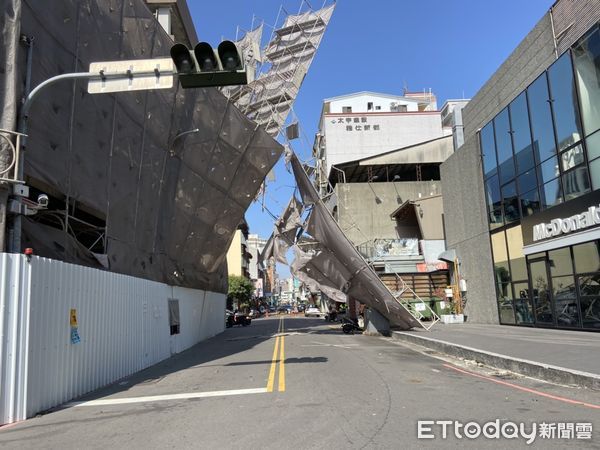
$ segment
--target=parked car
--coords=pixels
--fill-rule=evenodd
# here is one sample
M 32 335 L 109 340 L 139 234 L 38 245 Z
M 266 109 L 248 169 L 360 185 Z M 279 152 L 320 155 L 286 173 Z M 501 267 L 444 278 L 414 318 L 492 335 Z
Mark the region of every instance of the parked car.
M 313 305 L 309 305 L 306 309 L 304 315 L 306 316 L 304 317 L 309 317 L 313 316 L 316 317 L 320 317 L 322 313 L 321 312 L 317 307 Z
M 236 312 L 226 311 L 227 316 L 226 319 L 226 327 L 230 328 L 236 325 L 241 325 L 245 327 L 251 324 L 252 318 L 244 313 L 237 311 Z

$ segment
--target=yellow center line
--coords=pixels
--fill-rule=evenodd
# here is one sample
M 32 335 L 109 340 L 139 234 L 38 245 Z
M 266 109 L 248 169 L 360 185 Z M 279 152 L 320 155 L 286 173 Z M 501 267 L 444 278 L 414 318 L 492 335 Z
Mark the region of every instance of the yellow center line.
M 273 392 L 275 375 L 276 371 L 277 363 L 277 357 L 278 353 L 279 343 L 281 336 L 277 336 L 275 341 L 274 352 L 273 350 L 272 362 L 270 368 L 267 385 L 267 392 Z M 279 319 L 277 334 L 279 334 L 282 324 L 282 318 Z
M 281 339 L 280 353 L 279 372 L 279 380 L 278 391 L 280 392 L 284 392 L 285 390 L 285 368 L 284 363 L 285 359 L 284 352 L 284 342 L 285 336 L 282 336 Z
M 276 339 L 268 378 L 266 392 L 273 392 L 274 389 L 275 377 L 277 370 L 278 361 L 279 363 L 279 369 L 278 392 L 285 392 L 285 365 L 284 367 L 285 357 L 284 342 L 285 336 L 277 336 Z M 284 321 L 282 316 L 279 321 L 277 334 L 281 334 L 284 330 Z
M 270 368 L 270 369 L 267 386 L 267 392 L 273 392 L 275 374 L 277 363 L 277 356 L 278 348 L 280 337 L 278 337 L 280 336 L 276 337 L 274 350 L 272 358 L 272 362 Z

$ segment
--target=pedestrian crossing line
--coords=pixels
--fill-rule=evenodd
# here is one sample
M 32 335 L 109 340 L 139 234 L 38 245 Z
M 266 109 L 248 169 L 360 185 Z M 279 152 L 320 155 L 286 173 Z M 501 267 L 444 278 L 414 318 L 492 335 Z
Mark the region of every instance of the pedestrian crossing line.
M 227 390 L 218 391 L 198 392 L 164 395 L 123 398 L 105 399 L 94 400 L 82 402 L 71 402 L 63 405 L 67 407 L 80 407 L 105 406 L 129 404 L 155 402 L 159 401 L 180 400 L 215 397 L 239 395 L 258 394 L 267 392 L 267 388 L 251 388 L 249 389 Z

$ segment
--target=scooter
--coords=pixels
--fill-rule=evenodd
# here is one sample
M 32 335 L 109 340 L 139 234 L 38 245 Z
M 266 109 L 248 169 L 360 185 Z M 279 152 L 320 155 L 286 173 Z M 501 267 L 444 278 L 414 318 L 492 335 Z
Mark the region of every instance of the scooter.
M 335 311 L 331 311 L 323 317 L 326 319 L 324 320 L 329 322 L 333 322 L 337 321 L 337 312 Z
M 247 326 L 251 324 L 251 318 L 242 313 L 237 312 L 239 313 L 234 313 L 227 316 L 227 320 L 226 327 L 229 328 L 235 326 L 233 325 L 238 325 Z
M 353 334 L 357 331 L 362 332 L 362 328 L 358 325 L 358 320 L 349 318 L 345 316 L 342 320 L 342 331 L 346 334 Z

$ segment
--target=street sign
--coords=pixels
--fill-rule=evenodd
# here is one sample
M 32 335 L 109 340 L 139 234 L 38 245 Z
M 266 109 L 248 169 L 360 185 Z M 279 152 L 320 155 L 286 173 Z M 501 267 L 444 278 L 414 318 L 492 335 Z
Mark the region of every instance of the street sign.
M 172 58 L 160 58 L 158 59 L 135 60 L 100 62 L 94 62 L 90 64 L 89 73 L 98 73 L 98 78 L 93 78 L 89 80 L 88 87 L 88 93 L 92 94 L 157 89 L 168 89 L 173 87 L 173 78 L 174 64 Z

